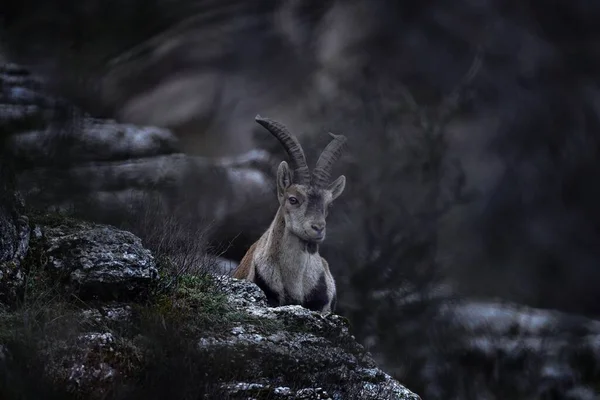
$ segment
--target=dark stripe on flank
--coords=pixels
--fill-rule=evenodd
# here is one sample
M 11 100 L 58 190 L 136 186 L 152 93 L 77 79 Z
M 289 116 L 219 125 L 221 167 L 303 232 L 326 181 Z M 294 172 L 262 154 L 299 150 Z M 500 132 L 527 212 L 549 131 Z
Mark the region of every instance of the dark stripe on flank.
M 286 289 L 284 288 L 283 300 L 282 305 L 301 305 L 301 303 L 300 301 L 296 300 L 290 295 L 288 291 L 284 290 Z
M 267 300 L 268 306 L 272 307 L 276 307 L 280 305 L 279 296 L 266 282 L 263 278 L 259 273 L 257 268 L 255 266 L 255 282 L 258 287 L 265 293 Z
M 320 277 L 316 285 L 310 292 L 306 297 L 302 305 L 304 307 L 313 311 L 322 311 L 324 307 L 328 304 L 329 300 L 325 278 L 324 272 Z

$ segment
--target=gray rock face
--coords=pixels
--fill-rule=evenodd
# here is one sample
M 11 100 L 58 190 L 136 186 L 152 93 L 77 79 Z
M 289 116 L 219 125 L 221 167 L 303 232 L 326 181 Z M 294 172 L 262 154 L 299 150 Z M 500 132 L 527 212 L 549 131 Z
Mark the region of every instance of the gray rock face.
M 181 153 L 181 145 L 169 130 L 152 127 L 118 123 L 113 120 L 96 119 L 60 99 L 53 98 L 45 93 L 39 80 L 18 65 L 6 64 L 0 70 L 0 122 L 7 133 L 6 144 L 15 156 L 17 178 L 16 185 L 29 207 L 66 211 L 92 221 L 116 225 L 131 217 L 133 212 L 150 209 L 156 224 L 161 225 L 160 218 L 169 218 L 177 213 L 190 227 L 210 226 L 210 239 L 219 242 L 229 242 L 241 232 L 254 238 L 273 213 L 267 204 L 274 204 L 274 180 L 275 164 L 268 153 L 254 150 L 235 157 L 219 158 L 192 157 Z M 183 237 L 198 234 L 189 231 L 184 233 Z M 249 207 L 258 212 L 247 213 Z
M 600 321 L 550 310 L 537 309 L 507 302 L 475 300 L 456 296 L 446 287 L 433 290 L 430 294 L 413 293 L 397 297 L 395 307 L 398 319 L 390 319 L 390 315 L 375 311 L 366 326 L 380 327 L 386 323 L 395 325 L 394 336 L 386 336 L 375 330 L 364 342 L 378 363 L 385 366 L 394 377 L 404 382 L 420 382 L 411 388 L 427 399 L 470 398 L 489 400 L 501 398 L 530 399 L 562 398 L 583 399 L 598 398 L 597 382 L 600 377 Z
M 143 294 L 151 283 L 158 275 L 155 261 L 150 251 L 144 248 L 140 239 L 128 232 L 111 227 L 82 222 L 80 223 L 66 223 L 51 227 L 43 226 L 38 229 L 43 243 L 42 250 L 48 261 L 46 267 L 50 273 L 61 278 L 68 290 L 74 290 L 81 296 L 107 298 L 130 298 Z
M 26 217 L 19 217 L 15 220 L 14 215 L 3 215 L 2 205 L 0 205 L 0 300 L 9 301 L 13 300 L 23 286 L 24 282 L 24 276 L 21 264 L 29 248 L 29 242 L 30 232 Z
M 53 118 L 52 106 L 56 102 L 50 98 L 39 93 L 36 89 L 39 89 L 40 83 L 31 76 L 30 72 L 18 65 L 3 63 L 0 66 L 0 74 L 1 80 L 0 89 L 0 120 L 3 126 L 4 132 L 25 131 L 31 129 L 43 129 Z
M 12 136 L 8 138 L 8 144 L 20 164 L 40 166 L 55 165 L 59 162 L 66 164 L 74 164 L 93 161 L 143 157 L 175 152 L 177 148 L 177 141 L 168 130 L 151 127 L 140 127 L 128 124 L 120 124 L 113 120 L 95 119 L 62 100 L 47 95 L 42 88 L 42 83 L 25 69 L 15 64 L 0 65 L 0 120 Z
M 153 127 L 141 127 L 129 124 L 120 124 L 113 120 L 94 119 L 88 116 L 80 116 L 72 122 L 77 125 L 67 128 L 61 138 L 62 143 L 69 139 L 70 148 L 64 149 L 55 149 L 55 153 L 68 151 L 69 156 L 68 163 L 82 163 L 103 160 L 108 160 L 154 156 L 160 154 L 177 152 L 177 142 L 169 131 Z M 15 153 L 20 160 L 29 164 L 38 166 L 56 164 L 52 152 L 42 144 L 52 144 L 49 139 L 49 133 L 44 131 L 30 130 L 13 137 L 11 144 Z
M 227 295 L 227 301 L 239 312 L 248 314 L 253 322 L 245 322 L 219 333 L 197 338 L 197 349 L 208 357 L 218 357 L 225 371 L 230 364 L 232 369 L 243 369 L 248 371 L 253 380 L 232 380 L 223 382 L 219 387 L 233 399 L 249 399 L 262 396 L 277 399 L 293 400 L 300 399 L 339 399 L 354 398 L 380 400 L 392 399 L 403 400 L 418 400 L 419 396 L 411 392 L 378 368 L 371 357 L 349 332 L 347 320 L 337 315 L 323 316 L 298 306 L 271 308 L 267 307 L 265 295 L 256 285 L 222 276 L 219 280 Z M 90 331 L 58 346 L 64 349 L 71 347 L 70 351 L 60 352 L 49 369 L 51 376 L 64 382 L 74 391 L 87 393 L 98 387 L 100 391 L 116 380 L 127 376 L 132 371 L 124 371 L 124 358 L 144 351 L 132 339 L 107 331 Z M 126 324 L 131 312 L 126 306 L 108 306 L 100 312 L 89 310 L 82 313 L 89 321 L 101 319 L 100 313 L 115 321 Z M 332 388 L 331 382 L 340 382 Z M 328 389 L 324 389 L 323 383 L 328 383 Z M 138 344 L 144 342 L 138 338 Z
M 199 347 L 211 352 L 233 347 L 238 349 L 252 348 L 257 357 L 249 362 L 259 372 L 258 377 L 272 375 L 268 382 L 261 378 L 251 382 L 233 382 L 225 385 L 233 394 L 251 397 L 260 393 L 268 393 L 279 399 L 333 399 L 350 398 L 373 399 L 420 399 L 417 395 L 411 392 L 378 368 L 372 358 L 350 333 L 347 319 L 334 314 L 324 316 L 299 306 L 267 307 L 265 295 L 256 285 L 222 276 L 221 280 L 228 293 L 228 301 L 258 319 L 256 324 L 242 324 L 217 337 L 200 338 Z M 288 387 L 292 375 L 303 376 L 303 380 L 314 382 L 311 386 L 293 390 Z M 344 382 L 337 390 L 325 391 L 318 383 L 334 381 Z M 259 326 L 270 321 L 279 323 L 281 328 L 265 332 Z M 279 367 L 271 369 L 275 362 Z
M 70 389 L 74 391 L 86 391 L 94 387 L 101 388 L 105 382 L 111 382 L 114 377 L 118 372 L 108 363 L 102 361 L 97 363 L 93 361 L 99 353 L 116 353 L 115 339 L 111 333 L 98 333 L 92 332 L 76 338 L 75 345 L 71 343 L 59 343 L 63 351 L 63 358 L 60 360 L 62 364 L 67 366 L 67 368 L 55 370 L 51 372 L 55 374 L 68 374 L 64 376 L 69 383 Z

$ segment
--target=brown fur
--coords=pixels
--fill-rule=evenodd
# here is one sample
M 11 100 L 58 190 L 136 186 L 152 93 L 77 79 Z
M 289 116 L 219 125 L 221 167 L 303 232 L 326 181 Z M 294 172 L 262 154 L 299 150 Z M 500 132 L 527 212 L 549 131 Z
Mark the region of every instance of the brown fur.
M 253 271 L 252 270 L 252 259 L 258 242 L 251 245 L 242 259 L 240 263 L 233 273 L 233 278 L 242 279 L 248 279 Z

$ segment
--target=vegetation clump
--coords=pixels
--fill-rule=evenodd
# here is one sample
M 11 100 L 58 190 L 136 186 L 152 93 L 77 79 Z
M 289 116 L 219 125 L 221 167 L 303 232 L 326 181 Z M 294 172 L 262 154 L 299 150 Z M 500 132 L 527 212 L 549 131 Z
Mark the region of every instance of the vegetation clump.
M 153 387 L 153 382 L 168 371 L 173 373 L 170 379 L 187 375 L 174 365 L 187 365 L 185 361 L 200 354 L 195 348 L 199 337 L 210 335 L 231 327 L 244 319 L 242 313 L 233 309 L 213 276 L 201 268 L 194 273 L 181 273 L 167 254 L 157 254 L 159 277 L 155 284 L 149 285 L 150 296 L 139 302 L 115 303 L 83 299 L 72 292 L 64 290 L 60 277 L 48 269 L 48 256 L 45 252 L 43 228 L 67 227 L 72 230 L 88 223 L 54 213 L 31 211 L 29 220 L 32 233 L 29 250 L 22 264 L 24 275 L 24 284 L 15 303 L 2 305 L 0 316 L 0 397 L 4 399 L 59 399 L 99 397 L 106 398 L 135 398 L 142 392 L 155 399 L 154 393 L 139 389 L 145 386 Z M 201 368 L 188 378 L 211 385 Z M 112 314 L 126 316 L 113 319 Z

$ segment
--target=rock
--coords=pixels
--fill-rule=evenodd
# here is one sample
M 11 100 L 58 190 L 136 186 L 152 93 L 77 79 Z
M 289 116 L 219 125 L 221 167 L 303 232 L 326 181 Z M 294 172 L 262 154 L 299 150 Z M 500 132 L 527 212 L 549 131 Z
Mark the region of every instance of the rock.
M 176 139 L 168 130 L 152 127 L 137 126 L 129 124 L 120 124 L 113 120 L 95 119 L 61 99 L 54 98 L 44 93 L 41 82 L 34 76 L 15 65 L 6 65 L 0 69 L 0 122 L 6 125 L 12 134 L 8 143 L 19 164 L 28 168 L 60 164 L 75 164 L 95 161 L 146 157 L 169 153 L 178 152 Z
M 204 273 L 178 275 L 176 265 L 162 265 L 160 278 L 154 258 L 135 235 L 116 228 L 50 214 L 31 213 L 31 245 L 27 260 L 28 279 L 32 282 L 24 307 L 0 313 L 0 345 L 4 349 L 0 369 L 19 371 L 14 365 L 17 359 L 39 367 L 41 376 L 55 388 L 86 398 L 102 399 L 114 391 L 138 395 L 149 385 L 165 385 L 170 393 L 167 374 L 184 375 L 183 391 L 192 390 L 201 398 L 202 393 L 215 398 L 245 399 L 264 396 L 277 399 L 420 399 L 378 367 L 372 357 L 355 339 L 345 318 L 334 314 L 323 315 L 298 306 L 268 307 L 264 292 L 255 284 L 221 275 Z M 35 325 L 30 325 L 30 315 L 37 315 Z M 27 382 L 40 376 L 22 378 Z
M 239 212 L 246 205 L 262 201 L 271 193 L 271 182 L 262 171 L 253 168 L 252 163 L 268 163 L 268 156 L 263 152 L 254 152 L 245 156 L 246 166 L 240 162 L 233 165 L 216 162 L 209 162 L 205 159 L 177 154 L 165 155 L 148 158 L 114 162 L 97 162 L 92 164 L 76 165 L 68 169 L 44 168 L 37 168 L 22 172 L 19 176 L 19 187 L 26 197 L 35 204 L 59 206 L 61 210 L 80 209 L 84 203 L 98 214 L 113 212 L 120 209 L 123 213 L 131 208 L 131 203 L 143 203 L 150 193 L 157 191 L 164 200 L 160 202 L 169 208 L 163 211 L 171 210 L 177 199 L 185 199 L 196 204 L 190 211 L 200 217 L 215 219 L 220 222 L 232 213 Z M 48 182 L 52 182 L 58 188 L 72 188 L 62 193 L 57 190 L 48 193 Z M 197 188 L 212 188 L 209 194 Z M 198 186 L 192 187 L 187 186 L 192 182 Z
M 38 93 L 35 89 L 39 89 L 40 84 L 39 80 L 31 76 L 29 72 L 17 65 L 13 64 L 4 64 L 0 66 L 0 122 L 5 132 L 24 131 L 30 129 L 43 129 L 49 122 L 53 120 L 53 113 L 52 108 L 55 102 L 47 96 Z
M 127 322 L 132 316 L 132 308 L 129 304 L 123 303 L 106 303 L 98 305 L 96 309 L 86 309 L 81 312 L 81 318 L 92 323 L 100 324 L 107 321 L 121 323 Z
M 126 370 L 125 366 L 134 367 L 136 348 L 134 344 L 121 338 L 117 339 L 111 332 L 90 332 L 76 336 L 74 339 L 50 343 L 46 345 L 46 355 L 53 361 L 46 367 L 46 373 L 53 378 L 55 382 L 60 382 L 68 392 L 88 395 L 92 398 L 101 398 L 112 386 L 116 380 L 127 377 L 131 370 Z
M 126 299 L 146 294 L 151 283 L 157 279 L 158 273 L 155 260 L 150 251 L 144 248 L 140 239 L 128 232 L 109 226 L 58 218 L 50 226 L 38 225 L 41 238 L 41 250 L 47 260 L 45 267 L 51 275 L 60 278 L 66 290 L 75 292 L 82 298 Z
M 207 276 L 184 276 L 175 290 L 153 298 L 150 303 L 100 301 L 96 307 L 77 310 L 63 303 L 40 303 L 39 315 L 48 315 L 39 337 L 29 337 L 36 345 L 35 357 L 42 369 L 43 377 L 54 386 L 75 395 L 93 399 L 105 398 L 109 393 L 125 393 L 125 397 L 142 394 L 148 385 L 161 385 L 170 393 L 177 390 L 168 381 L 169 374 L 184 374 L 183 394 L 201 385 L 194 393 L 199 398 L 217 398 L 244 399 L 264 397 L 289 400 L 310 399 L 421 399 L 378 368 L 371 356 L 350 334 L 348 321 L 335 314 L 324 315 L 296 306 L 272 308 L 267 306 L 265 295 L 255 284 L 223 276 L 213 277 Z M 83 260 L 84 265 L 91 257 L 85 257 L 86 249 L 94 256 L 101 243 L 106 243 L 109 260 L 122 260 L 123 248 L 114 246 L 111 238 L 129 239 L 120 232 L 106 232 L 110 228 L 84 224 L 39 228 L 50 244 L 45 250 L 50 264 L 70 271 Z M 12 321 L 13 327 L 0 332 L 0 341 L 6 344 L 6 356 L 1 360 L 0 367 L 10 369 L 16 358 L 33 355 L 20 352 L 18 344 L 24 340 L 17 324 L 24 319 L 0 314 L 0 322 Z M 110 271 L 110 285 L 127 286 L 131 280 L 130 272 L 116 274 Z M 84 291 L 97 284 L 97 280 L 87 279 L 90 285 L 80 287 L 80 297 L 90 297 Z M 131 266 L 111 262 L 109 267 L 129 271 Z M 57 254 L 68 255 L 58 262 Z M 149 285 L 151 280 L 147 279 L 139 283 Z M 81 251 L 72 251 L 81 245 Z M 158 376 L 153 375 L 158 367 Z
M 381 327 L 387 323 L 396 326 L 394 337 L 387 337 L 376 331 L 364 342 L 370 342 L 368 347 L 379 365 L 385 365 L 393 376 L 403 381 L 419 382 L 418 386 L 412 388 L 428 399 L 477 397 L 483 399 L 493 399 L 503 392 L 507 398 L 526 398 L 539 399 L 551 397 L 581 399 L 598 398 L 598 389 L 594 385 L 600 378 L 600 321 L 550 310 L 537 309 L 507 302 L 475 300 L 456 296 L 447 288 L 436 288 L 433 294 L 409 293 L 395 298 L 394 313 L 380 315 L 367 322 L 368 326 Z
M 229 363 L 247 362 L 257 378 L 253 381 L 233 382 L 226 384 L 232 395 L 239 394 L 250 396 L 259 393 L 283 399 L 309 399 L 346 398 L 351 395 L 363 399 L 418 399 L 418 397 L 378 368 L 372 358 L 350 333 L 348 322 L 345 318 L 334 314 L 322 315 L 299 306 L 267 307 L 265 295 L 255 284 L 222 276 L 218 279 L 227 294 L 228 300 L 236 309 L 256 318 L 256 323 L 244 323 L 217 337 L 202 337 L 198 344 L 202 350 L 217 353 L 224 349 L 237 348 L 241 358 L 228 360 Z M 318 386 L 326 382 L 345 382 L 340 386 L 325 390 Z M 290 390 L 289 385 L 299 382 L 298 375 L 307 386 L 299 389 Z M 247 349 L 252 349 L 253 359 L 247 360 L 244 355 Z M 268 376 L 270 384 L 264 384 L 260 378 Z M 273 325 L 273 329 L 265 330 L 261 327 L 269 324 Z
M 177 139 L 169 130 L 153 127 L 119 123 L 113 120 L 94 118 L 65 101 L 46 95 L 38 79 L 17 65 L 6 65 L 0 71 L 0 121 L 8 135 L 7 144 L 15 155 L 17 186 L 29 207 L 65 211 L 91 221 L 124 227 L 142 236 L 141 217 L 132 216 L 134 212 L 152 212 L 155 225 L 163 226 L 166 220 L 177 214 L 194 230 L 182 233 L 185 238 L 197 235 L 197 226 L 206 226 L 211 220 L 209 238 L 215 243 L 229 243 L 235 238 L 244 249 L 259 235 L 263 225 L 269 221 L 275 204 L 274 187 L 276 165 L 268 152 L 253 150 L 235 157 L 211 158 L 190 156 L 182 153 Z M 136 220 L 140 221 L 137 226 L 123 226 L 123 221 Z M 241 252 L 236 245 L 234 258 Z
M 0 274 L 0 302 L 9 302 L 14 301 L 17 297 L 24 284 L 24 275 L 22 267 L 22 262 L 29 248 L 30 232 L 26 216 L 20 216 L 16 221 L 12 221 L 7 217 L 0 215 L 0 254 Z
M 130 158 L 140 158 L 178 152 L 177 143 L 175 139 L 169 131 L 153 127 L 137 126 L 129 124 L 120 124 L 112 120 L 95 119 L 88 116 L 84 116 L 75 121 L 77 129 L 66 129 L 53 144 L 62 145 L 68 142 L 68 148 L 48 148 L 48 144 L 52 145 L 50 133 L 43 130 L 29 130 L 14 136 L 11 141 L 11 145 L 20 162 L 37 167 L 56 164 L 55 154 L 69 154 L 68 162 L 72 164 L 110 160 L 120 160 Z

